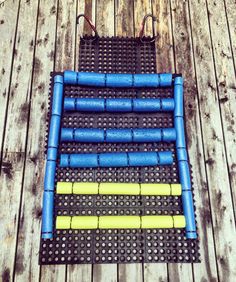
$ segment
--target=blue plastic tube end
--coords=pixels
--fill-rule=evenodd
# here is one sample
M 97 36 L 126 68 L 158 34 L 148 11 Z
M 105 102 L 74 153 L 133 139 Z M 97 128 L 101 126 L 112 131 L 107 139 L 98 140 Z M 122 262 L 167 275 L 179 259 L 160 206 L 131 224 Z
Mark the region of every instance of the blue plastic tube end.
M 75 108 L 76 103 L 76 99 L 74 98 L 65 98 L 64 101 L 64 110 L 67 111 L 75 111 L 76 107 Z
M 72 128 L 62 128 L 61 131 L 61 139 L 62 143 L 63 141 L 70 142 L 74 141 L 74 129 Z
M 61 116 L 62 110 L 63 93 L 63 84 L 59 83 L 54 83 L 53 94 L 52 112 L 52 115 L 57 115 Z M 61 76 L 56 76 L 59 77 Z
M 42 238 L 47 239 L 49 239 L 53 237 L 53 212 L 54 202 L 53 204 L 54 198 L 54 194 L 51 192 L 45 191 L 43 196 L 43 200 L 42 219 Z
M 54 78 L 54 83 L 58 83 L 63 84 L 64 80 L 62 75 L 56 75 Z
M 159 160 L 159 164 L 162 165 L 172 165 L 173 163 L 173 156 L 171 151 L 166 151 L 164 152 L 158 152 Z
M 167 87 L 172 85 L 172 74 L 170 73 L 162 73 L 164 74 L 159 74 L 160 83 L 160 87 Z
M 183 78 L 181 77 L 176 77 L 174 81 L 174 97 L 175 103 L 174 116 L 177 117 L 182 117 L 184 116 L 183 101 Z
M 194 236 L 195 231 L 196 233 L 196 228 L 194 212 L 193 200 L 191 191 L 184 191 L 183 190 L 182 195 L 183 211 L 185 216 L 186 222 L 186 236 L 190 236 L 191 233 Z
M 169 142 L 176 141 L 176 132 L 175 128 L 163 128 L 162 131 L 162 140 L 166 142 Z
M 61 154 L 60 157 L 60 167 L 69 167 L 70 162 L 69 161 L 69 155 L 67 154 Z
M 69 70 L 65 70 L 67 71 L 64 71 L 64 83 L 67 84 L 71 84 L 75 85 L 78 84 L 77 76 L 77 72 Z

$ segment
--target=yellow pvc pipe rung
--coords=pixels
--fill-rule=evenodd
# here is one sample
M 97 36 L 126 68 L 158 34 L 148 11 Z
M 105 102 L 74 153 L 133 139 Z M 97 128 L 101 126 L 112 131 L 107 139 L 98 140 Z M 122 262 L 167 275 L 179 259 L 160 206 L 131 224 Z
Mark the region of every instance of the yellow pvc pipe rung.
M 171 193 L 170 184 L 163 184 L 145 183 L 146 184 L 141 184 L 141 195 L 158 195 L 162 196 L 167 195 L 171 195 Z
M 180 196 L 182 193 L 182 189 L 181 184 L 176 184 L 178 183 L 174 184 L 170 184 L 171 190 L 171 195 Z
M 117 194 L 126 195 L 139 195 L 140 193 L 140 185 L 137 183 L 100 183 L 99 186 L 99 194 L 110 195 L 119 195 Z
M 146 216 L 71 216 L 73 217 L 67 216 L 57 216 L 56 221 L 56 229 L 141 229 L 147 229 L 170 228 L 184 228 L 186 225 L 186 221 L 184 215 L 176 215 L 172 216 L 168 215 L 155 215 L 149 216 L 150 215 Z
M 99 219 L 99 228 L 102 229 L 122 229 L 131 228 L 133 229 L 140 228 L 140 216 L 100 216 Z
M 57 182 L 56 189 L 57 194 L 71 194 L 73 193 L 72 188 L 72 184 L 74 183 L 70 182 Z
M 180 196 L 182 191 L 181 184 L 177 184 L 147 183 L 137 184 L 139 183 L 105 183 L 83 182 L 74 182 L 76 183 L 68 182 L 57 182 L 57 194 L 91 194 L 95 195 L 99 194 L 104 195 L 152 195 L 169 196 L 171 195 L 176 196 Z
M 98 227 L 98 216 L 73 216 L 71 222 L 71 229 L 97 229 Z
M 156 228 L 173 228 L 174 226 L 173 221 L 173 217 L 171 216 L 164 215 L 160 216 L 156 216 L 154 215 L 152 216 L 142 216 L 141 219 L 141 228 L 149 228 L 147 229 Z
M 56 229 L 71 229 L 71 217 L 69 216 L 57 216 L 56 219 Z
M 76 182 L 74 183 L 72 188 L 73 194 L 93 194 L 98 195 L 99 183 L 87 182 Z

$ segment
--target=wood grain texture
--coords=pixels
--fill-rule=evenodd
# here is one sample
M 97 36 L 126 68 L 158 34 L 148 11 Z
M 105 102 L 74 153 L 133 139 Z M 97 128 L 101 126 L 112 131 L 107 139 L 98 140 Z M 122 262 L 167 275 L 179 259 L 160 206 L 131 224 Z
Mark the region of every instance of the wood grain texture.
M 0 215 L 0 225 L 1 229 L 0 236 L 1 251 L 0 256 L 0 262 L 1 276 L 3 281 L 12 281 L 13 277 L 15 256 L 16 242 L 17 232 L 18 226 L 19 210 L 21 194 L 22 187 L 23 173 L 23 169 L 24 165 L 25 157 L 23 153 L 4 153 L 1 165 L 1 180 L 0 199 L 0 204 L 2 208 Z M 22 261 L 22 264 L 26 263 Z
M 45 265 L 41 266 L 41 272 L 40 281 L 43 282 L 49 281 L 52 282 L 65 282 L 66 280 L 66 265 Z
M 12 64 L 13 52 L 15 41 L 15 32 L 16 34 L 18 16 L 19 2 L 8 1 L 0 10 L 0 32 L 1 36 L 0 45 L 0 65 L 1 63 L 0 72 L 0 103 L 1 107 L 0 116 L 0 157 L 1 157 L 3 142 L 4 131 L 5 123 L 5 119 L 7 114 L 7 110 L 9 93 L 9 82 L 11 78 L 12 68 L 11 69 Z
M 53 68 L 54 60 L 55 37 L 56 29 L 56 22 L 57 0 L 45 1 L 47 0 L 41 0 L 39 8 L 35 55 L 34 59 L 32 92 L 29 124 L 27 138 L 27 157 L 25 167 L 22 195 L 21 214 L 20 213 L 18 236 L 15 265 L 15 281 L 39 281 L 40 269 L 38 265 L 39 239 L 36 239 L 41 231 L 41 202 L 43 190 L 44 153 L 44 147 L 45 143 L 44 139 L 46 130 L 46 117 L 48 97 L 49 73 Z
M 114 14 L 115 16 L 114 9 L 114 0 L 97 0 L 96 3 L 96 24 L 97 30 L 100 36 L 114 36 L 115 32 L 115 25 Z
M 194 190 L 198 227 L 198 231 L 200 242 L 201 264 L 193 265 L 194 269 L 194 277 L 195 281 L 217 281 L 217 272 L 215 260 L 215 252 L 212 228 L 211 212 L 209 210 L 209 193 L 207 185 L 206 175 L 204 162 L 203 145 L 199 113 L 198 100 L 198 96 L 196 84 L 195 70 L 194 66 L 192 45 L 189 12 L 188 1 L 172 0 L 171 2 L 172 14 L 174 45 L 176 65 L 176 69 L 177 73 L 182 73 L 185 81 L 185 103 L 186 131 L 188 143 L 188 150 L 193 173 Z M 189 268 L 188 273 L 192 276 L 189 265 L 189 267 L 185 267 L 185 269 Z
M 207 4 L 209 16 L 210 31 L 213 50 L 213 54 L 217 87 L 218 97 L 220 104 L 220 111 L 223 128 L 224 145 L 226 149 L 226 158 L 231 188 L 234 203 L 234 210 L 236 213 L 236 190 L 234 189 L 236 186 L 236 118 L 235 110 L 236 106 L 236 78 L 234 72 L 234 64 L 229 35 L 226 16 L 224 12 L 224 3 L 220 1 L 213 2 L 208 0 Z M 221 34 L 221 36 L 217 35 Z
M 26 131 L 28 123 L 28 115 L 31 92 L 32 74 L 32 69 L 34 56 L 35 40 L 37 18 L 38 6 L 38 1 L 34 1 L 30 2 L 23 2 L 20 6 L 18 26 L 14 54 L 12 70 L 12 77 L 9 95 L 9 101 L 5 132 L 5 137 L 3 149 L 4 151 L 13 152 L 25 152 Z M 30 28 L 26 31 L 26 26 L 30 26 Z
M 55 67 L 55 71 L 63 71 L 67 69 L 75 69 L 75 42 L 76 20 L 77 4 L 77 0 L 69 0 L 67 1 L 59 0 L 58 9 L 57 25 L 56 48 Z
M 154 0 L 152 1 L 153 5 L 153 15 L 157 17 L 156 30 L 157 30 L 156 51 L 156 58 L 157 72 L 174 72 L 174 58 L 173 45 L 172 30 L 171 19 L 170 8 L 170 4 L 169 0 L 157 1 L 159 0 Z
M 236 4 L 235 0 L 224 0 L 226 15 L 227 22 L 228 24 L 228 28 L 230 36 L 231 47 L 232 49 L 234 62 L 234 66 L 236 66 Z M 236 68 L 235 71 L 236 73 Z
M 134 3 L 134 26 L 135 36 L 139 36 L 140 29 L 144 16 L 148 14 L 152 14 L 152 1 L 150 0 L 135 0 Z M 152 36 L 153 34 L 153 24 L 151 18 L 148 18 L 145 25 L 144 31 L 144 35 L 147 36 Z
M 204 141 L 204 152 L 206 160 L 207 178 L 209 187 L 211 208 L 214 232 L 214 237 L 216 248 L 216 257 L 219 277 L 220 281 L 233 281 L 235 278 L 235 261 L 236 257 L 235 238 L 235 226 L 230 187 L 229 178 L 227 171 L 227 165 L 222 126 L 222 122 L 220 114 L 217 88 L 214 70 L 214 65 L 208 19 L 208 13 L 205 1 L 200 0 L 198 1 L 190 1 L 190 10 L 192 26 L 192 33 L 194 50 L 198 92 L 199 94 L 201 123 Z
M 125 36 L 129 37 L 134 36 L 134 1 L 132 0 L 115 0 L 115 30 L 116 36 Z M 128 9 L 126 8 L 129 7 Z
M 92 281 L 95 282 L 116 282 L 118 281 L 117 276 L 117 264 L 104 264 L 100 265 L 98 264 L 96 265 L 97 264 L 93 265 Z
M 139 263 L 135 263 L 137 264 L 119 264 L 118 269 L 118 281 L 123 282 L 131 282 L 129 281 L 142 282 L 143 280 L 143 264 Z

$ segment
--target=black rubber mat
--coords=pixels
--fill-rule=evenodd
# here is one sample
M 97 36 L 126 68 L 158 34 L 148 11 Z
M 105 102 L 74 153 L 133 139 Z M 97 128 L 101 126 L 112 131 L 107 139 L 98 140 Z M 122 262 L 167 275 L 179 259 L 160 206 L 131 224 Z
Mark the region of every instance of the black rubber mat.
M 184 229 L 152 229 L 148 230 L 126 229 L 124 230 L 55 230 L 53 239 L 41 241 L 39 263 L 44 264 L 108 263 L 159 262 L 199 262 L 199 247 L 198 240 L 186 240 Z M 174 162 L 173 166 L 112 168 L 91 168 L 77 169 L 57 167 L 56 181 L 118 182 L 175 183 L 179 183 L 178 169 L 176 161 L 174 143 L 137 143 L 97 144 L 65 142 L 60 144 L 59 151 L 65 153 L 132 151 L 152 151 L 171 150 L 174 155 Z M 121 38 L 115 37 L 97 38 L 86 36 L 80 41 L 79 71 L 143 73 L 156 73 L 155 43 L 149 43 L 149 38 L 144 38 L 144 44 L 137 38 Z M 181 197 L 173 196 L 149 196 L 83 195 L 55 195 L 54 200 L 55 205 L 54 216 L 59 215 L 134 215 L 183 214 L 182 208 Z M 123 128 L 140 127 L 144 128 L 163 127 L 173 127 L 173 113 L 152 113 L 148 114 L 122 113 L 67 113 L 63 112 L 62 127 L 107 128 Z M 146 89 L 125 89 L 80 87 L 73 85 L 65 85 L 64 90 L 65 97 L 149 97 L 156 98 L 165 97 L 173 97 L 173 88 Z M 50 97 L 54 90 L 50 89 Z

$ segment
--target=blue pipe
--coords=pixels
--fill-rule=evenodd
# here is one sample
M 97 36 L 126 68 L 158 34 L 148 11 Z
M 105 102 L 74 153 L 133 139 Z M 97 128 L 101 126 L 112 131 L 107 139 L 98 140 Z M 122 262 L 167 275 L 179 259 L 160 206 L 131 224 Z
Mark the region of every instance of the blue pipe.
M 47 158 L 45 171 L 44 186 L 43 202 L 42 217 L 42 239 L 49 239 L 53 238 L 53 221 L 54 199 L 54 194 L 55 178 L 56 170 L 57 150 L 59 141 L 60 129 L 61 118 L 62 112 L 63 90 L 63 76 L 57 74 L 54 78 L 52 107 L 49 134 L 48 143 Z
M 151 98 L 92 98 L 64 98 L 64 110 L 67 111 L 93 112 L 157 112 L 174 111 L 175 107 L 175 103 L 174 99 L 170 98 L 157 99 Z
M 139 143 L 148 142 L 171 142 L 176 140 L 176 132 L 175 128 L 145 128 L 123 129 L 110 129 L 86 128 L 61 128 L 61 142 L 81 142 L 98 143 L 102 142 L 121 143 L 128 143 L 135 142 Z
M 112 167 L 147 166 L 166 165 L 170 165 L 173 163 L 173 159 L 172 152 L 167 151 L 165 152 L 132 152 L 108 153 L 76 154 L 61 154 L 60 159 L 60 167 L 70 167 L 74 168 L 87 167 Z
M 171 87 L 173 78 L 171 73 L 155 74 L 137 74 L 115 73 L 112 74 L 108 73 L 101 74 L 103 73 L 85 72 L 77 72 L 66 70 L 64 73 L 64 83 L 66 84 L 83 85 L 87 86 L 106 87 L 136 87 L 134 88 L 143 87 Z
M 183 91 L 183 81 L 182 77 L 176 77 L 174 81 L 174 101 L 175 105 L 174 114 L 176 134 L 176 147 L 178 164 L 180 181 L 182 189 L 182 197 L 183 211 L 186 221 L 186 239 L 196 239 L 197 237 L 194 209 L 192 193 L 192 188 L 191 181 L 189 164 L 187 154 L 185 138 L 184 123 Z

